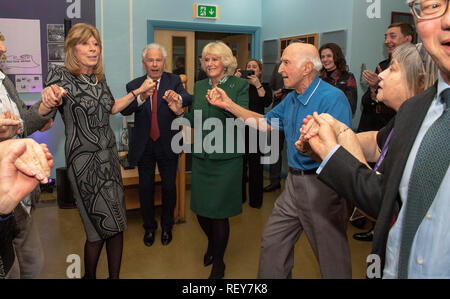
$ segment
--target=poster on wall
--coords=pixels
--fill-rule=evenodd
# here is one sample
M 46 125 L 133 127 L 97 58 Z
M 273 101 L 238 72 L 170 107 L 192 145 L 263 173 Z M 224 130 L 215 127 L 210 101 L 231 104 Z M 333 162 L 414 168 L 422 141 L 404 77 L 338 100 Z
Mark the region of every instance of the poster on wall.
M 0 29 L 5 38 L 4 44 L 7 48 L 6 58 L 3 62 L 3 70 L 8 74 L 37 74 L 42 75 L 41 51 L 40 30 L 40 20 L 20 19 L 0 18 Z
M 42 76 L 40 75 L 16 75 L 15 80 L 16 88 L 19 93 L 32 92 L 41 92 L 42 90 Z

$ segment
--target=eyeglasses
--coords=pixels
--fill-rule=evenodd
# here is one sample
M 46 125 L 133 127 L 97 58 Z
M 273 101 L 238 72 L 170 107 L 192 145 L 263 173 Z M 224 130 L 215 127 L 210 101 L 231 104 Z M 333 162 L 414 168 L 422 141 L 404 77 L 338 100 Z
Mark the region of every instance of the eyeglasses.
M 437 18 L 442 16 L 446 13 L 448 8 L 449 0 L 416 0 L 408 4 L 412 12 L 417 18 L 422 20 L 431 19 Z

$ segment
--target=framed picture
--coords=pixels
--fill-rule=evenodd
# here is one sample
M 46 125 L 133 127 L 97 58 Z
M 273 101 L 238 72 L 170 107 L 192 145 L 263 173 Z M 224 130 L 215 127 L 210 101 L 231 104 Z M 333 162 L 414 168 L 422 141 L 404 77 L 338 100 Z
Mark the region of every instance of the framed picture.
M 284 50 L 290 43 L 293 40 L 299 40 L 305 43 L 311 44 L 318 48 L 318 39 L 319 35 L 318 33 L 314 33 L 314 34 L 303 35 L 290 37 L 284 38 L 280 38 L 280 42 L 279 46 L 280 46 L 279 56 L 281 59 Z
M 62 43 L 58 43 L 50 44 L 49 42 L 48 47 L 48 61 L 64 61 L 64 44 Z
M 47 24 L 47 38 L 48 42 L 64 42 L 64 24 Z

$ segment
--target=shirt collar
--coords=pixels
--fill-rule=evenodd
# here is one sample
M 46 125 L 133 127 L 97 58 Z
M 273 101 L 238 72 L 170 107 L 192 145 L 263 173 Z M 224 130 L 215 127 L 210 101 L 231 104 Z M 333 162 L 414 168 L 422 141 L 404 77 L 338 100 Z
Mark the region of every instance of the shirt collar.
M 314 94 L 316 91 L 322 80 L 319 77 L 319 75 L 316 75 L 316 76 L 309 86 L 308 87 L 303 93 L 299 95 L 299 94 L 295 92 L 297 100 L 299 100 L 302 104 L 306 106 L 311 98 Z
M 441 73 L 439 70 L 439 77 L 437 89 L 437 94 L 439 97 L 441 102 L 442 102 L 441 95 L 442 92 L 448 88 L 450 88 L 450 85 L 444 81 L 443 76 L 442 78 Z
M 219 82 L 217 85 L 217 86 L 226 82 L 230 76 L 228 75 L 224 75 L 224 76 Z M 210 77 L 208 81 L 209 85 L 213 86 L 212 85 L 212 81 Z
M 154 81 L 152 78 L 147 75 L 147 79 Z M 158 82 L 158 86 L 159 85 L 161 78 L 161 77 L 156 80 Z

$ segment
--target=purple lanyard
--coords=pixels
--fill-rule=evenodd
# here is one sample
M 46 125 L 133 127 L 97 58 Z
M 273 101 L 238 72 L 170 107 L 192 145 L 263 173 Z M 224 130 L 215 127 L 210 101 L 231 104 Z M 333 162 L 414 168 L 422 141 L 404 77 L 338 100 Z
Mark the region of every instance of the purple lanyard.
M 386 155 L 388 148 L 389 143 L 392 135 L 393 134 L 393 130 L 392 128 L 385 143 L 379 158 L 378 159 L 374 168 L 373 169 L 374 171 L 378 171 L 377 170 L 384 159 Z

